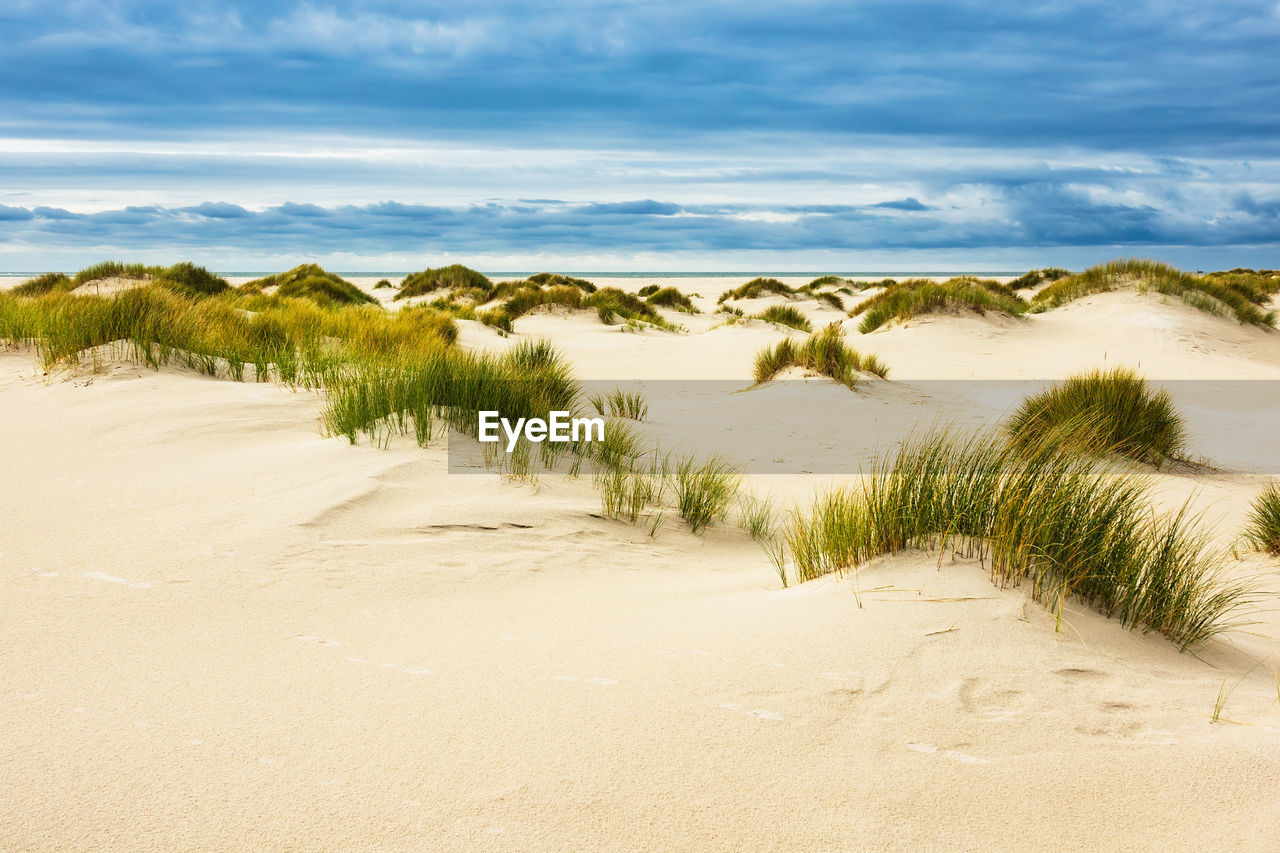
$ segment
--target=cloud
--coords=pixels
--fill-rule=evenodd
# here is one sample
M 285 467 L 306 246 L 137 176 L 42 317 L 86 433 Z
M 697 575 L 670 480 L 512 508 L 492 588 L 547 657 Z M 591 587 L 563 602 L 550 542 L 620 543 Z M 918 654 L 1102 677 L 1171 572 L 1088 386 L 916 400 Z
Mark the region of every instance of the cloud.
M 797 4 L 728 4 L 699 0 L 601 4 L 581 0 L 445 2 L 229 0 L 214 7 L 136 0 L 14 1 L 5 10 L 6 48 L 0 55 L 0 161 L 7 201 L 31 204 L 0 207 L 0 235 L 37 254 L 46 248 L 111 247 L 122 254 L 169 244 L 232 255 L 283 247 L 295 252 L 471 251 L 725 253 L 757 248 L 803 256 L 816 251 L 930 251 L 956 247 L 1276 244 L 1280 200 L 1280 111 L 1260 107 L 1280 100 L 1272 56 L 1280 29 L 1271 1 L 1138 0 L 1128 4 L 1047 0 L 806 0 Z
M 641 201 L 610 203 L 594 203 L 583 206 L 582 213 L 598 215 L 637 215 L 660 216 L 672 216 L 682 211 L 679 205 L 648 200 Z
M 931 209 L 913 197 L 908 197 L 904 199 L 880 202 L 870 206 L 875 208 L 892 209 L 907 211 L 922 211 Z
M 797 259 L 815 250 L 924 250 L 995 247 L 1225 246 L 1243 244 L 1280 245 L 1280 224 L 1270 206 L 1209 218 L 1190 219 L 1149 205 L 1092 200 L 1088 193 L 1068 186 L 1032 184 L 1006 191 L 986 215 L 950 219 L 946 211 L 908 205 L 906 218 L 900 208 L 879 205 L 818 207 L 803 210 L 727 205 L 692 208 L 650 200 L 623 204 L 499 203 L 454 207 L 382 203 L 328 207 L 289 203 L 254 211 L 214 201 L 182 209 L 142 206 L 75 215 L 43 208 L 3 207 L 0 236 L 16 243 L 57 247 L 86 245 L 118 247 L 121 253 L 167 247 L 194 253 L 231 245 L 251 254 L 263 252 L 379 254 L 440 252 L 527 255 L 600 251 L 670 253 L 733 251 L 742 247 L 792 253 Z M 192 211 L 209 211 L 216 215 L 192 215 Z
M 212 12 L 193 6 L 166 7 L 142 0 L 107 3 L 20 4 L 6 15 L 6 46 L 0 64 L 0 103 L 12 124 L 54 130 L 192 133 L 227 127 L 346 131 L 353 127 L 390 137 L 449 136 L 474 140 L 502 130 L 564 144 L 589 139 L 648 144 L 783 127 L 832 136 L 898 135 L 977 144 L 1080 144 L 1109 149 L 1140 147 L 1177 157 L 1188 149 L 1220 144 L 1242 152 L 1275 151 L 1280 114 L 1260 108 L 1280 95 L 1269 60 L 1280 26 L 1269 3 L 1236 0 L 1208 5 L 1181 0 L 1129 4 L 918 0 L 862 3 L 810 2 L 797 6 L 698 2 L 627 4 L 482 2 L 458 4 L 347 0 L 336 4 L 227 2 Z
M 187 213 L 206 218 L 215 219 L 232 219 L 245 218 L 251 215 L 246 209 L 237 205 L 221 202 L 204 202 L 196 206 L 176 209 L 180 213 Z

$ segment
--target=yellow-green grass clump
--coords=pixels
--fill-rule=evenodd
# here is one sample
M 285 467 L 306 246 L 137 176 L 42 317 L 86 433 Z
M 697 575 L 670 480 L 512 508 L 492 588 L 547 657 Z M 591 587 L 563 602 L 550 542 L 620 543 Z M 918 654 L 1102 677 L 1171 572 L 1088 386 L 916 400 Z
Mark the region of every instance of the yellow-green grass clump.
M 428 309 L 414 309 L 395 315 L 370 306 L 321 306 L 309 300 L 284 297 L 245 297 L 230 293 L 215 298 L 191 296 L 155 282 L 109 296 L 56 292 L 33 298 L 0 294 L 0 337 L 13 343 L 32 343 L 47 370 L 59 364 L 76 365 L 86 351 L 110 345 L 118 356 L 154 367 L 175 362 L 210 374 L 243 379 L 246 365 L 252 365 L 259 380 L 274 378 L 292 384 L 323 385 L 323 373 L 346 359 L 411 357 L 415 353 L 448 345 L 456 339 L 457 328 L 450 316 Z M 256 300 L 263 303 L 256 312 L 243 308 Z
M 556 285 L 545 288 L 535 285 L 527 285 L 514 290 L 507 290 L 508 297 L 500 304 L 483 312 L 478 315 L 482 322 L 510 332 L 514 321 L 541 305 L 561 305 L 571 309 L 583 308 L 583 292 L 578 288 L 567 285 Z
M 673 485 L 677 508 L 681 516 L 689 525 L 693 533 L 697 533 L 719 520 L 724 519 L 737 495 L 742 478 L 742 470 L 718 455 L 701 462 L 691 455 L 678 460 L 673 473 Z
M 860 486 L 832 491 L 818 500 L 810 512 L 794 516 L 784 535 L 799 581 L 856 568 L 876 557 L 909 549 L 945 549 L 980 559 L 1000 586 L 1027 584 L 1030 595 L 1062 614 L 1065 600 L 1073 596 L 1128 626 L 1163 633 L 1185 650 L 1232 626 L 1232 616 L 1248 601 L 1249 590 L 1222 578 L 1223 556 L 1208 547 L 1209 538 L 1186 509 L 1164 518 L 1153 510 L 1149 482 L 1139 475 L 1101 467 L 1090 457 L 1067 453 L 1011 454 L 1002 439 L 988 434 L 963 438 L 941 432 L 907 440 L 896 454 L 887 454 L 874 462 Z
M 1280 484 L 1272 482 L 1260 493 L 1253 503 L 1246 524 L 1244 535 L 1247 542 L 1256 550 L 1265 552 L 1273 556 L 1280 556 Z
M 1052 283 L 1070 275 L 1069 270 L 1055 267 L 1049 267 L 1040 269 L 1034 269 L 1011 281 L 1006 285 L 1010 291 L 1015 291 L 1034 288 L 1042 284 Z
M 557 273 L 544 272 L 529 276 L 527 280 L 542 287 L 563 286 L 575 287 L 585 293 L 593 293 L 598 289 L 594 283 L 587 280 Z
M 643 297 L 650 306 L 663 307 L 691 314 L 700 313 L 690 298 L 673 286 L 663 287 L 646 293 L 641 292 L 636 295 Z
M 775 305 L 753 316 L 757 319 L 786 326 L 807 333 L 813 330 L 812 324 L 799 310 L 789 305 Z
M 736 288 L 725 291 L 718 299 L 718 303 L 722 303 L 731 299 L 735 300 L 754 299 L 770 294 L 786 296 L 790 297 L 797 293 L 795 289 L 774 278 L 758 277 L 747 282 Z
M 643 421 L 648 415 L 648 402 L 641 392 L 628 392 L 616 387 L 612 392 L 594 394 L 588 399 L 592 407 L 600 415 L 637 421 Z
M 1271 295 L 1263 291 L 1265 277 L 1226 273 L 1200 276 L 1180 271 L 1166 264 L 1148 260 L 1130 259 L 1112 261 L 1059 280 L 1038 292 L 1032 299 L 1031 311 L 1039 312 L 1051 309 L 1088 295 L 1126 289 L 1143 292 L 1152 291 L 1181 298 L 1186 304 L 1211 314 L 1234 319 L 1243 324 L 1274 328 L 1276 313 L 1263 308 Z
M 647 324 L 670 330 L 678 328 L 664 319 L 649 303 L 637 296 L 612 287 L 597 288 L 589 282 L 552 274 L 539 274 L 540 284 L 532 278 L 515 282 L 502 282 L 493 288 L 487 301 L 498 303 L 475 314 L 478 320 L 507 332 L 513 331 L 513 322 L 541 305 L 560 305 L 573 310 L 594 308 L 603 323 L 613 324 L 620 320 L 629 325 Z
M 71 277 L 61 273 L 46 273 L 25 282 L 11 291 L 16 296 L 36 296 L 50 293 L 69 292 L 103 279 L 114 278 L 145 282 L 194 296 L 216 295 L 231 289 L 224 278 L 190 262 L 180 262 L 170 266 L 150 266 L 142 264 L 127 264 L 116 261 L 106 261 L 84 268 Z
M 1021 453 L 1039 453 L 1048 448 L 1098 455 L 1115 453 L 1143 463 L 1154 464 L 1181 457 L 1188 446 L 1185 425 L 1167 391 L 1153 391 L 1139 374 L 1126 367 L 1074 375 L 1061 384 L 1026 398 L 1004 427 L 1011 446 Z
M 269 288 L 276 288 L 272 296 L 282 299 L 293 298 L 307 299 L 321 305 L 357 305 L 361 304 L 378 305 L 377 300 L 354 285 L 337 275 L 327 271 L 315 264 L 303 264 L 284 272 L 270 275 L 246 283 L 239 288 L 240 293 L 247 296 L 261 296 Z
M 444 267 L 427 269 L 407 275 L 402 281 L 398 291 L 394 298 L 398 300 L 427 294 L 439 289 L 477 289 L 485 293 L 491 292 L 494 286 L 492 281 L 480 272 L 460 264 L 454 264 Z
M 71 290 L 75 285 L 73 279 L 60 272 L 48 272 L 28 280 L 13 288 L 10 293 L 17 296 L 38 296 L 53 292 L 63 292 Z
M 1206 273 L 1200 276 L 1204 280 L 1236 292 L 1249 301 L 1258 306 L 1267 306 L 1272 297 L 1280 291 L 1280 270 L 1257 270 L 1242 268 L 1236 268 L 1228 271 L 1217 271 Z
M 602 322 L 612 325 L 619 319 L 628 324 L 647 324 L 674 331 L 679 328 L 668 322 L 648 303 L 635 295 L 613 287 L 604 287 L 585 297 L 582 303 L 584 307 L 595 308 Z
M 812 280 L 804 287 L 810 291 L 825 287 L 853 287 L 857 285 L 854 281 L 835 275 L 823 275 Z
M 858 331 L 868 333 L 892 321 L 904 321 L 917 316 L 941 312 L 964 311 L 977 313 L 998 312 L 1016 316 L 1028 311 L 1028 303 L 994 280 L 962 275 L 939 283 L 928 279 L 910 279 L 888 285 L 883 291 L 859 304 L 850 312 L 850 316 L 862 316 Z
M 833 323 L 820 332 L 813 334 L 800 343 L 789 337 L 757 354 L 754 366 L 754 377 L 757 384 L 768 382 L 785 369 L 796 367 L 827 376 L 839 383 L 851 388 L 856 386 L 860 373 L 868 373 L 887 379 L 889 368 L 874 355 L 863 355 L 844 343 L 842 329 L 838 323 Z

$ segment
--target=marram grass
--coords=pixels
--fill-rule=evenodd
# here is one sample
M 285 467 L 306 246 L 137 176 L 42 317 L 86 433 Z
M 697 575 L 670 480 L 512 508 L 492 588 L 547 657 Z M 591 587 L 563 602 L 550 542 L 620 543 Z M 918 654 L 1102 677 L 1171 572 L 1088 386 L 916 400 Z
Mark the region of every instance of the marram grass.
M 738 287 L 726 291 L 718 298 L 718 304 L 730 300 L 737 300 L 754 299 L 769 294 L 792 296 L 796 290 L 775 278 L 759 277 L 749 281 Z
M 657 307 L 663 307 L 691 314 L 700 313 L 690 298 L 674 287 L 668 286 L 645 293 L 638 293 L 637 296 L 642 296 L 649 305 Z
M 1055 308 L 1088 295 L 1124 289 L 1151 291 L 1178 297 L 1187 304 L 1211 314 L 1234 319 L 1243 324 L 1272 328 L 1275 324 L 1276 313 L 1263 308 L 1269 297 L 1268 288 L 1278 285 L 1267 276 L 1247 271 L 1199 276 L 1183 272 L 1165 264 L 1148 260 L 1130 259 L 1112 261 L 1061 279 L 1039 291 L 1032 299 L 1031 312 L 1039 312 Z
M 784 533 L 799 581 L 853 569 L 876 557 L 909 549 L 948 549 L 981 559 L 999 586 L 1024 585 L 1031 596 L 1060 612 L 1066 598 L 1073 597 L 1130 627 L 1163 633 L 1185 651 L 1233 625 L 1233 617 L 1249 598 L 1249 590 L 1223 578 L 1223 556 L 1208 547 L 1208 537 L 1186 508 L 1167 517 L 1153 511 L 1148 481 L 1134 474 L 1102 467 L 1088 457 L 1052 452 L 1029 456 L 1008 453 L 1003 441 L 992 435 L 964 437 L 936 432 L 907 440 L 898 452 L 876 460 L 860 486 L 835 490 L 820 498 L 809 512 L 794 515 Z
M 754 366 L 754 377 L 757 384 L 769 381 L 786 368 L 797 367 L 824 375 L 851 388 L 856 386 L 859 373 L 869 373 L 886 379 L 890 369 L 874 355 L 863 355 L 844 343 L 842 327 L 837 323 L 833 323 L 799 343 L 789 337 L 757 354 Z
M 674 467 L 673 487 L 677 508 L 681 516 L 689 525 L 694 534 L 709 526 L 715 521 L 724 519 L 737 495 L 742 476 L 741 469 L 717 455 L 703 461 L 689 455 L 679 460 Z
M 994 280 L 963 276 L 938 283 L 928 279 L 911 279 L 887 285 L 883 291 L 860 303 L 850 312 L 850 316 L 862 316 L 858 331 L 868 333 L 891 322 L 907 320 L 922 315 L 945 312 L 962 311 L 984 314 L 988 312 L 1000 312 L 1011 315 L 1021 315 L 1027 311 L 1028 303 Z
M 397 293 L 394 298 L 398 300 L 430 293 L 442 289 L 477 288 L 487 293 L 493 289 L 493 282 L 481 273 L 460 264 L 454 264 L 445 267 L 429 269 L 409 274 L 402 281 Z
M 1244 536 L 1247 542 L 1255 549 L 1276 556 L 1280 556 L 1280 484 L 1272 482 L 1260 493 L 1253 503 L 1245 525 Z
M 648 404 L 643 394 L 639 392 L 627 392 L 618 387 L 609 392 L 593 394 L 589 399 L 592 408 L 600 415 L 637 421 L 644 421 L 648 414 Z
M 1011 281 L 1007 284 L 1008 290 L 1015 291 L 1034 288 L 1042 284 L 1051 283 L 1070 275 L 1069 271 L 1063 268 L 1050 267 L 1039 269 L 1034 269 Z
M 150 284 L 194 297 L 216 295 L 229 290 L 229 285 L 224 278 L 190 262 L 180 262 L 168 267 L 127 264 L 116 261 L 106 261 L 84 268 L 71 277 L 61 273 L 45 273 L 20 284 L 10 292 L 16 296 L 37 296 L 74 290 L 107 278 L 119 278 Z
M 754 315 L 755 318 L 768 322 L 786 326 L 807 333 L 813 330 L 812 324 L 799 310 L 789 305 L 775 305 L 758 314 Z
M 357 305 L 361 304 L 378 305 L 377 300 L 354 285 L 337 275 L 327 271 L 315 264 L 303 264 L 284 272 L 270 275 L 240 285 L 239 291 L 246 295 L 262 295 L 267 288 L 276 288 L 274 296 L 280 298 L 294 298 L 307 299 L 322 305 Z
M 1099 455 L 1116 453 L 1144 463 L 1157 464 L 1183 455 L 1187 446 L 1185 426 L 1167 391 L 1153 391 L 1139 374 L 1127 368 L 1115 368 L 1071 376 L 1061 384 L 1026 398 L 1009 420 L 1005 429 L 1011 446 L 1022 453 L 1037 453 L 1048 447 Z

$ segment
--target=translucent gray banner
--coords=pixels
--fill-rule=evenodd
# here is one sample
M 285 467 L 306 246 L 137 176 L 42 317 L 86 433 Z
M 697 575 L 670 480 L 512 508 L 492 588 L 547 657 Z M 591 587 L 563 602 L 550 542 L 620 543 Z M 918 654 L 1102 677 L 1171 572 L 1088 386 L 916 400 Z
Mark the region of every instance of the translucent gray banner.
M 584 381 L 575 414 L 581 417 L 598 417 L 595 401 L 610 415 L 610 396 L 627 407 L 643 397 L 642 419 L 607 419 L 605 430 L 632 430 L 645 444 L 673 457 L 721 455 L 748 474 L 858 474 L 872 458 L 894 448 L 905 436 L 935 428 L 971 431 L 1000 429 L 1025 398 L 1061 383 L 1052 381 L 994 380 L 897 380 L 863 379 L 853 388 L 819 378 L 782 380 L 756 385 L 743 381 L 663 380 Z M 1230 380 L 1148 380 L 1152 390 L 1166 390 L 1183 419 L 1188 440 L 1183 463 L 1220 471 L 1270 475 L 1280 473 L 1280 381 Z M 498 428 L 499 441 L 482 443 L 466 431 L 451 431 L 449 438 L 449 471 L 461 474 L 482 472 L 507 464 L 507 436 Z M 527 450 L 515 450 L 538 459 L 554 451 L 570 457 L 570 446 L 531 443 Z

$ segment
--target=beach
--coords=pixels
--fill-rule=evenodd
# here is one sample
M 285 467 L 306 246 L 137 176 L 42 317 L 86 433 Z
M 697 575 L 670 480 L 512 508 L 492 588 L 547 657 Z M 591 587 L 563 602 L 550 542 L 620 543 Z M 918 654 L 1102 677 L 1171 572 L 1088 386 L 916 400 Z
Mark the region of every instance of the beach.
M 656 526 L 604 517 L 592 480 L 548 472 L 522 481 L 493 470 L 451 471 L 456 434 L 419 447 L 410 433 L 377 443 L 325 434 L 318 391 L 112 357 L 46 371 L 29 345 L 0 351 L 0 443 L 5 449 L 0 545 L 0 849 L 607 850 L 1229 849 L 1266 851 L 1280 847 L 1280 620 L 1273 598 L 1258 596 L 1243 624 L 1186 653 L 1162 633 L 1137 631 L 1068 596 L 1057 615 L 1021 586 L 993 584 L 986 564 L 949 550 L 902 550 L 841 573 L 783 586 L 767 555 L 729 518 L 694 535 L 676 514 Z M 1195 463 L 1147 472 L 1162 509 L 1190 502 L 1224 550 L 1234 543 L 1257 493 L 1277 474 L 1270 398 L 1246 416 L 1212 396 L 1196 403 L 1182 382 L 1280 382 L 1280 336 L 1154 292 L 1098 292 L 1036 315 L 933 313 L 862 334 L 843 308 L 776 295 L 750 300 L 752 311 L 793 303 L 817 329 L 841 322 L 848 342 L 891 368 L 850 388 L 816 374 L 756 386 L 751 359 L 794 332 L 764 321 L 725 324 L 716 299 L 740 278 L 597 278 L 597 287 L 674 286 L 689 294 L 702 313 L 661 312 L 680 332 L 602 323 L 593 311 L 544 308 L 520 317 L 508 337 L 475 320 L 457 319 L 459 349 L 499 354 L 523 341 L 548 339 L 583 382 L 650 382 L 651 433 L 670 445 L 684 428 L 673 411 L 704 412 L 711 444 L 743 451 L 747 489 L 802 511 L 820 490 L 855 481 L 858 462 L 933 423 L 997 418 L 1005 408 L 930 383 L 1058 381 L 1091 368 L 1131 367 L 1181 400 Z M 1239 548 L 1224 571 L 1271 593 L 1280 587 L 1280 562 Z M 817 435 L 846 466 L 826 469 L 798 461 Z M 730 436 L 739 406 L 774 417 Z M 391 305 L 372 277 L 351 282 Z

